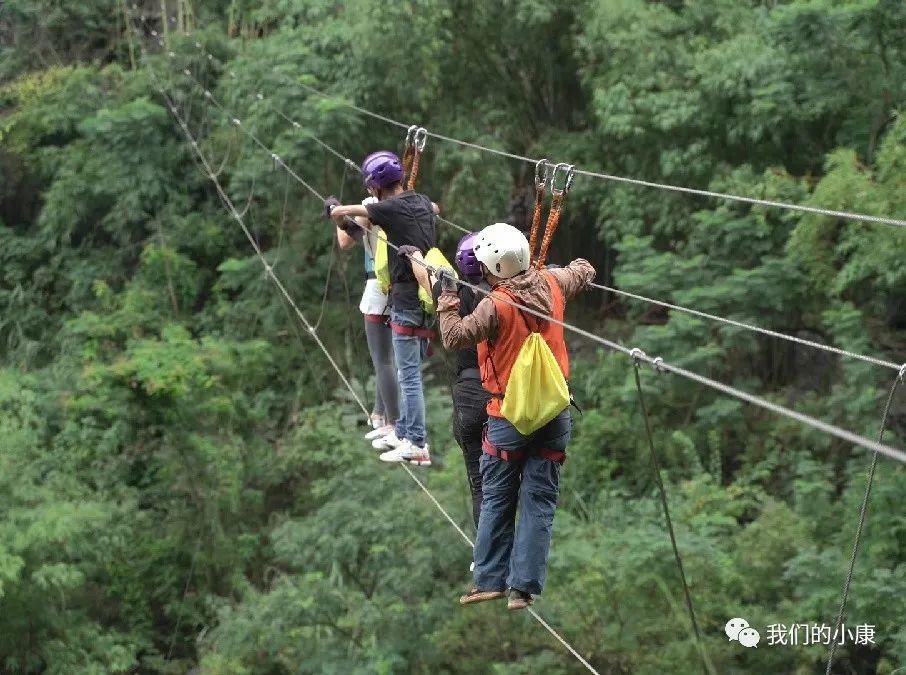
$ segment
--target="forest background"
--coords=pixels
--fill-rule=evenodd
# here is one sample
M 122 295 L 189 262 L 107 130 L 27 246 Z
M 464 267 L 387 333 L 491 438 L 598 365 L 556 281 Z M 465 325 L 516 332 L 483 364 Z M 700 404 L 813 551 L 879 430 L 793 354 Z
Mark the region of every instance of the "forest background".
M 181 71 L 188 70 L 318 191 L 362 199 L 359 177 L 305 135 L 314 134 L 357 161 L 373 148 L 400 148 L 403 132 L 304 90 L 310 84 L 407 123 L 510 151 L 650 180 L 871 214 L 906 218 L 906 4 L 899 0 L 542 0 L 469 1 L 183 0 L 7 0 L 0 9 L 0 669 L 6 673 L 384 673 L 580 673 L 583 668 L 527 615 L 507 616 L 500 605 L 461 610 L 455 600 L 468 581 L 469 550 L 403 471 L 380 463 L 361 439 L 360 413 L 322 355 L 285 307 L 204 174 L 150 77 L 157 72 L 278 273 L 363 397 L 373 390 L 357 305 L 362 275 L 361 252 L 338 254 L 319 204 L 236 129 Z M 742 646 L 723 635 L 724 622 L 739 615 L 760 629 L 771 624 L 834 624 L 870 458 L 866 452 L 672 375 L 641 372 L 685 566 L 712 673 L 823 673 L 826 646 Z M 899 362 L 906 359 L 906 230 L 727 202 L 578 177 L 570 194 L 551 259 L 591 258 L 603 283 Z M 688 673 L 701 671 L 656 490 L 629 360 L 571 336 L 574 392 L 582 407 L 565 469 L 547 588 L 537 607 L 602 673 Z M 895 372 L 591 290 L 570 311 L 571 320 L 614 340 L 873 438 Z M 906 471 L 881 458 L 846 622 L 876 625 L 875 644 L 841 647 L 834 673 L 888 674 L 906 665 Z M 506 217 L 521 223 L 534 167 L 431 139 L 418 181 L 451 219 L 473 230 Z M 449 378 L 442 353 L 428 367 L 430 438 L 438 466 L 419 474 L 464 528 L 470 520 L 464 469 L 450 430 Z M 906 425 L 906 396 L 895 399 L 886 440 L 898 445 Z M 441 242 L 449 255 L 459 234 L 441 225 Z M 163 53 L 150 30 L 168 40 Z

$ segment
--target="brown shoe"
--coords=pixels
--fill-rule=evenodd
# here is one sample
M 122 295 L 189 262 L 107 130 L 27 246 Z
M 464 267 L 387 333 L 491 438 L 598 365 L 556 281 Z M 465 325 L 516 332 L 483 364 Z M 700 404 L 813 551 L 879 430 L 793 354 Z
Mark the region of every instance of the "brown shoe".
M 524 609 L 534 604 L 534 599 L 532 595 L 521 591 L 517 589 L 511 589 L 507 605 L 508 610 L 514 611 Z
M 469 605 L 505 597 L 505 591 L 479 591 L 476 587 L 472 587 L 467 594 L 460 597 L 459 601 L 460 605 Z

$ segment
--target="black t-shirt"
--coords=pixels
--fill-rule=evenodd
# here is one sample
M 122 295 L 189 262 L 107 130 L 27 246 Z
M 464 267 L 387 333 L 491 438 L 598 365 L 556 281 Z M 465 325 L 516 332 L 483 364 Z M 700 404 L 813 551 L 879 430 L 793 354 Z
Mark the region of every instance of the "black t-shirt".
M 381 227 L 386 235 L 388 241 L 396 246 L 409 245 L 415 246 L 424 254 L 436 245 L 436 221 L 431 200 L 425 195 L 410 190 L 379 202 L 366 205 L 371 222 Z M 389 272 L 392 285 L 391 296 L 391 305 L 400 310 L 421 308 L 418 296 L 418 285 L 411 268 L 411 263 L 391 249 L 388 252 Z

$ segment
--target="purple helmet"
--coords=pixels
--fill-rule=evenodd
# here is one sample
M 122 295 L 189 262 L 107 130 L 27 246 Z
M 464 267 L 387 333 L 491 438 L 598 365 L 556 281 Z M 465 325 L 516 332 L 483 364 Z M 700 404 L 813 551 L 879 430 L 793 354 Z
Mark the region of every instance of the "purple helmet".
M 456 253 L 455 260 L 457 266 L 462 275 L 471 280 L 480 279 L 482 275 L 481 264 L 476 257 L 474 251 L 474 244 L 477 234 L 471 233 L 464 236 L 459 242 Z
M 366 188 L 375 189 L 385 189 L 403 180 L 403 171 L 401 161 L 395 153 L 388 151 L 378 151 L 367 156 L 363 162 L 361 167 L 364 184 Z

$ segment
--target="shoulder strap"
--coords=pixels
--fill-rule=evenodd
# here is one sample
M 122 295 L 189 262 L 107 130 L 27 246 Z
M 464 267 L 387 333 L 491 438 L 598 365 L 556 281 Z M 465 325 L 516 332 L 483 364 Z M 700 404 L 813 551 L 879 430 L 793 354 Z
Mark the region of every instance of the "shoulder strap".
M 506 303 L 502 303 L 506 305 L 521 317 L 529 333 L 539 332 L 540 325 L 543 320 L 533 315 L 529 314 L 520 308 Z M 511 292 L 504 288 L 500 287 L 495 287 L 492 292 L 500 292 L 508 298 L 512 303 L 520 304 L 517 298 L 515 298 Z M 499 308 L 502 301 L 498 298 L 494 298 L 495 306 L 498 310 L 498 316 L 500 313 Z M 493 299 L 493 294 L 491 296 Z

